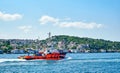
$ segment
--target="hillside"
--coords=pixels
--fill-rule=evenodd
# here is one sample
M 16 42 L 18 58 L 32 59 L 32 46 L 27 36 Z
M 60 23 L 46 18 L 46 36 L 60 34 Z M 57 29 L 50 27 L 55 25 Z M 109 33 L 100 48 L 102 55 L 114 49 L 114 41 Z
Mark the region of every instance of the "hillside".
M 80 45 L 82 47 L 83 45 L 84 49 L 93 50 L 97 52 L 99 52 L 101 50 L 105 50 L 109 52 L 109 51 L 112 52 L 116 51 L 120 51 L 120 42 L 117 42 L 113 41 L 115 42 L 112 41 L 100 39 L 85 38 L 83 38 L 72 36 L 61 35 L 57 36 L 53 36 L 52 38 L 52 41 L 56 42 L 58 45 L 58 42 L 63 42 L 63 44 L 64 44 L 66 49 L 75 49 L 79 48 Z M 49 41 L 47 40 L 49 39 L 45 40 L 43 41 L 45 42 Z
M 37 40 L 39 39 L 33 40 L 29 40 L 27 39 L 28 40 L 12 39 L 4 40 L 6 39 L 0 39 L 0 51 L 3 51 L 5 53 L 11 53 L 12 50 L 17 49 L 21 49 L 26 50 L 26 48 L 41 49 L 47 47 L 52 44 L 56 49 L 60 49 L 61 47 L 61 49 L 70 50 L 77 50 L 79 52 L 120 52 L 120 42 L 111 41 L 107 40 L 100 39 L 84 38 L 77 37 L 73 36 L 60 35 L 58 36 L 52 36 L 49 40 L 48 38 L 44 40 Z

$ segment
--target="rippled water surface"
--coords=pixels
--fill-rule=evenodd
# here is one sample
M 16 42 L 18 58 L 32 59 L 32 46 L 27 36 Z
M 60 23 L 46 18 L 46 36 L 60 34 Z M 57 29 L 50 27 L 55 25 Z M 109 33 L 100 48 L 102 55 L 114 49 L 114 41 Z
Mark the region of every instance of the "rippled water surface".
M 69 52 L 66 56 L 66 58 L 62 60 L 56 61 L 48 60 L 50 61 L 46 60 L 34 60 L 28 61 L 20 59 L 17 59 L 18 55 L 19 56 L 24 54 L 0 54 L 0 73 L 120 73 L 120 53 L 87 53 L 73 54 L 69 54 Z

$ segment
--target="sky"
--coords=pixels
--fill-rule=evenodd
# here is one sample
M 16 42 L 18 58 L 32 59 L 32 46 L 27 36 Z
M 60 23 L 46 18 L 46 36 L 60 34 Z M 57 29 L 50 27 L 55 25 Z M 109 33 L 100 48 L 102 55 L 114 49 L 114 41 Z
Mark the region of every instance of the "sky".
M 97 39 L 102 39 L 114 41 L 120 41 L 120 0 L 0 0 L 0 39 L 46 39 L 48 36 L 47 32 L 51 32 L 52 36 L 57 35 L 68 35 L 72 36 L 85 37 Z

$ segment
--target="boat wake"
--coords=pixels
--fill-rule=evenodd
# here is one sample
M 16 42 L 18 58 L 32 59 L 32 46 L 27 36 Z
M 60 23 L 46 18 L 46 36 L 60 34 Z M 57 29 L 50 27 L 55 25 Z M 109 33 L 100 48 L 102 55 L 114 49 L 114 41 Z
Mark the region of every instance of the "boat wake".
M 0 63 L 5 62 L 16 62 L 25 61 L 27 60 L 21 59 L 0 59 Z
M 0 63 L 5 62 L 26 62 L 24 61 L 29 62 L 34 62 L 47 61 L 53 61 L 51 60 L 44 60 L 40 59 L 32 60 L 18 59 L 0 59 Z M 66 58 L 62 60 L 69 60 L 73 58 L 71 57 L 66 57 Z M 57 60 L 56 59 L 56 61 L 57 61 Z
M 49 63 L 50 64 L 57 63 L 57 60 L 46 60 L 40 59 L 32 60 L 18 59 L 0 59 L 0 64 L 3 63 L 5 64 L 3 65 L 9 65 L 7 64 L 12 65 L 35 65 L 44 64 L 48 64 Z
M 13 62 L 17 63 L 15 62 L 19 63 L 17 62 L 22 62 L 31 63 L 29 62 L 34 63 L 36 62 L 37 63 L 44 62 L 50 63 L 54 63 L 58 62 L 56 63 L 61 62 L 67 62 L 65 61 L 74 62 L 120 62 L 120 59 L 106 59 L 108 58 L 100 59 L 75 59 L 71 57 L 66 57 L 65 59 L 59 60 L 39 60 L 41 59 L 36 60 L 32 60 L 18 59 L 0 59 L 0 63 L 9 63 L 10 62 L 15 63 Z
M 73 58 L 71 57 L 67 57 L 68 58 L 65 58 L 69 60 Z

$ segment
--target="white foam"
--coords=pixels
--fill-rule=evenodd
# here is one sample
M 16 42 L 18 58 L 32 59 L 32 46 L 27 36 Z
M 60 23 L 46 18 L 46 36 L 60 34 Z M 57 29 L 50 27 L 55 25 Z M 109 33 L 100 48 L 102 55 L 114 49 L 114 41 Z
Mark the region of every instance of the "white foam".
M 72 59 L 72 57 L 67 57 L 67 59 Z
M 23 59 L 0 59 L 0 63 L 3 62 L 10 61 L 8 62 L 19 61 L 27 61 Z

